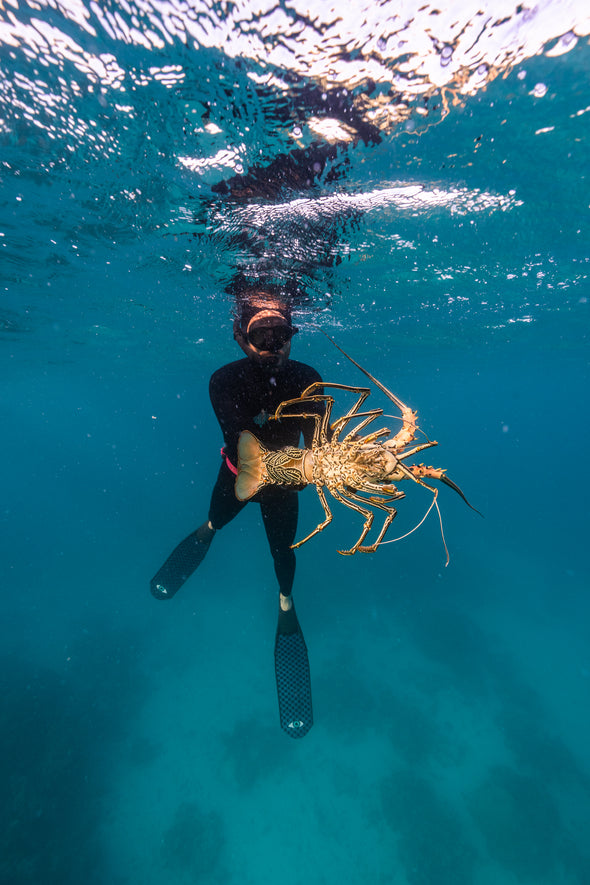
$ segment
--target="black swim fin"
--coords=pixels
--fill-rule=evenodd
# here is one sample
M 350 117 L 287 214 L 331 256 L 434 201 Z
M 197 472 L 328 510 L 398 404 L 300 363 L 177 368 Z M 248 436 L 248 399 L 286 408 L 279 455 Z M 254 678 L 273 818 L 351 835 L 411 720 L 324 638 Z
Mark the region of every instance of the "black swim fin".
M 150 589 L 153 596 L 158 599 L 171 599 L 193 573 L 206 555 L 215 532 L 205 524 L 185 538 L 174 550 L 150 582 Z
M 281 728 L 293 738 L 303 738 L 313 725 L 310 671 L 306 645 L 293 605 L 289 611 L 283 611 L 280 607 L 275 644 L 275 668 Z

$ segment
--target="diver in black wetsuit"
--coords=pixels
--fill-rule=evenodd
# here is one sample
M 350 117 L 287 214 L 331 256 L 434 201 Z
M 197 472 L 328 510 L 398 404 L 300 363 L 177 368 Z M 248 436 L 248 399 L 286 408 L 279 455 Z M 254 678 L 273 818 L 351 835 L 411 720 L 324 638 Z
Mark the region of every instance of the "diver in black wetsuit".
M 302 432 L 306 448 L 311 445 L 315 423 L 311 420 L 274 422 L 267 421 L 281 402 L 300 396 L 304 389 L 321 378 L 316 370 L 307 365 L 290 359 L 291 338 L 297 330 L 292 324 L 290 309 L 268 293 L 257 291 L 242 301 L 239 317 L 234 324 L 234 337 L 247 357 L 217 369 L 210 379 L 210 398 L 224 437 L 223 459 L 212 494 L 207 521 L 180 543 L 150 582 L 151 593 L 158 599 L 170 599 L 194 571 L 206 555 L 214 535 L 235 517 L 247 503 L 236 498 L 234 487 L 237 470 L 237 445 L 239 434 L 248 429 L 269 449 L 277 449 L 287 445 L 298 446 Z M 298 514 L 298 491 L 273 487 L 263 489 L 252 499 L 259 503 L 279 585 L 281 610 L 288 611 L 292 608 L 291 593 L 295 571 L 295 554 L 291 546 L 295 539 Z

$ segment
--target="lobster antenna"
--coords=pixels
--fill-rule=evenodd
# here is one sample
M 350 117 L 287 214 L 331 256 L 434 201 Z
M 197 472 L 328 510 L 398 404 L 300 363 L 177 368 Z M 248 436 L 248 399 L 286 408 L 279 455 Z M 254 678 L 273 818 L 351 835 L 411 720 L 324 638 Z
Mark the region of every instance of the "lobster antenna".
M 389 539 L 385 541 L 380 542 L 379 546 L 386 544 L 398 542 L 408 537 L 421 527 L 421 526 L 426 520 L 435 504 L 436 498 L 434 496 L 432 501 L 426 512 L 420 521 L 414 527 L 404 534 L 394 539 Z
M 320 330 L 336 348 L 368 378 L 399 408 L 403 408 L 403 403 L 387 388 L 357 362 L 347 353 L 322 329 Z
M 367 377 L 403 412 L 404 410 L 404 405 L 398 397 L 364 368 L 336 343 L 334 339 L 329 336 L 321 327 L 320 330 L 329 341 L 353 364 Z M 425 431 L 418 427 L 415 428 L 430 442 L 429 438 Z M 398 417 L 392 416 L 384 415 L 384 417 Z
M 445 567 L 447 567 L 450 561 L 450 556 L 445 538 L 442 518 L 439 506 L 437 502 L 437 494 L 435 494 L 426 512 L 417 525 L 403 535 L 396 538 L 380 542 L 379 547 L 383 544 L 395 543 L 408 537 L 422 526 L 433 508 L 436 507 L 439 519 L 442 540 L 446 555 Z
M 442 540 L 446 555 L 445 568 L 449 565 L 450 560 L 450 556 L 446 542 L 443 525 L 442 517 L 436 496 L 435 495 L 434 502 L 438 515 L 441 533 Z

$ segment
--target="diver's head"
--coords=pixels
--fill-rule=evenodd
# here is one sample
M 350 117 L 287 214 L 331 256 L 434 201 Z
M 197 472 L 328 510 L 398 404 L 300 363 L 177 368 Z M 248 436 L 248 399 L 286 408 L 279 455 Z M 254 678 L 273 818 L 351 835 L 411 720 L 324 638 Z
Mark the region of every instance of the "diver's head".
M 234 322 L 234 337 L 246 356 L 258 365 L 271 369 L 281 368 L 289 359 L 292 336 L 298 331 L 292 324 L 291 313 L 288 306 L 269 293 L 261 291 L 254 291 L 241 303 L 239 315 Z

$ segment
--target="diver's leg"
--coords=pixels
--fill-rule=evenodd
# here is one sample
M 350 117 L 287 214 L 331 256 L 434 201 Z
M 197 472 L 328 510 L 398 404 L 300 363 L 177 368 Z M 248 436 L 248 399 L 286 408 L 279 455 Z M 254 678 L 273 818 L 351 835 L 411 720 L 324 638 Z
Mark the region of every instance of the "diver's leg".
M 279 705 L 280 725 L 290 737 L 300 738 L 307 734 L 313 723 L 310 671 L 306 645 L 297 616 L 291 594 L 295 572 L 295 553 L 292 548 L 297 528 L 298 506 L 298 496 L 296 492 L 286 492 L 277 489 L 275 494 L 267 494 L 261 501 L 261 509 L 280 590 L 279 598 L 280 602 L 275 642 L 275 672 Z
M 153 596 L 158 599 L 171 599 L 204 559 L 216 531 L 228 523 L 245 505 L 236 499 L 233 488 L 234 476 L 224 463 L 221 467 L 212 495 L 208 519 L 177 546 L 150 582 L 150 589 Z
M 297 528 L 298 514 L 298 492 L 268 489 L 261 500 L 261 511 L 271 553 L 273 558 L 275 571 L 279 584 L 281 609 L 286 610 L 291 609 L 291 602 L 290 598 L 295 575 L 296 561 L 295 552 L 292 548 Z

